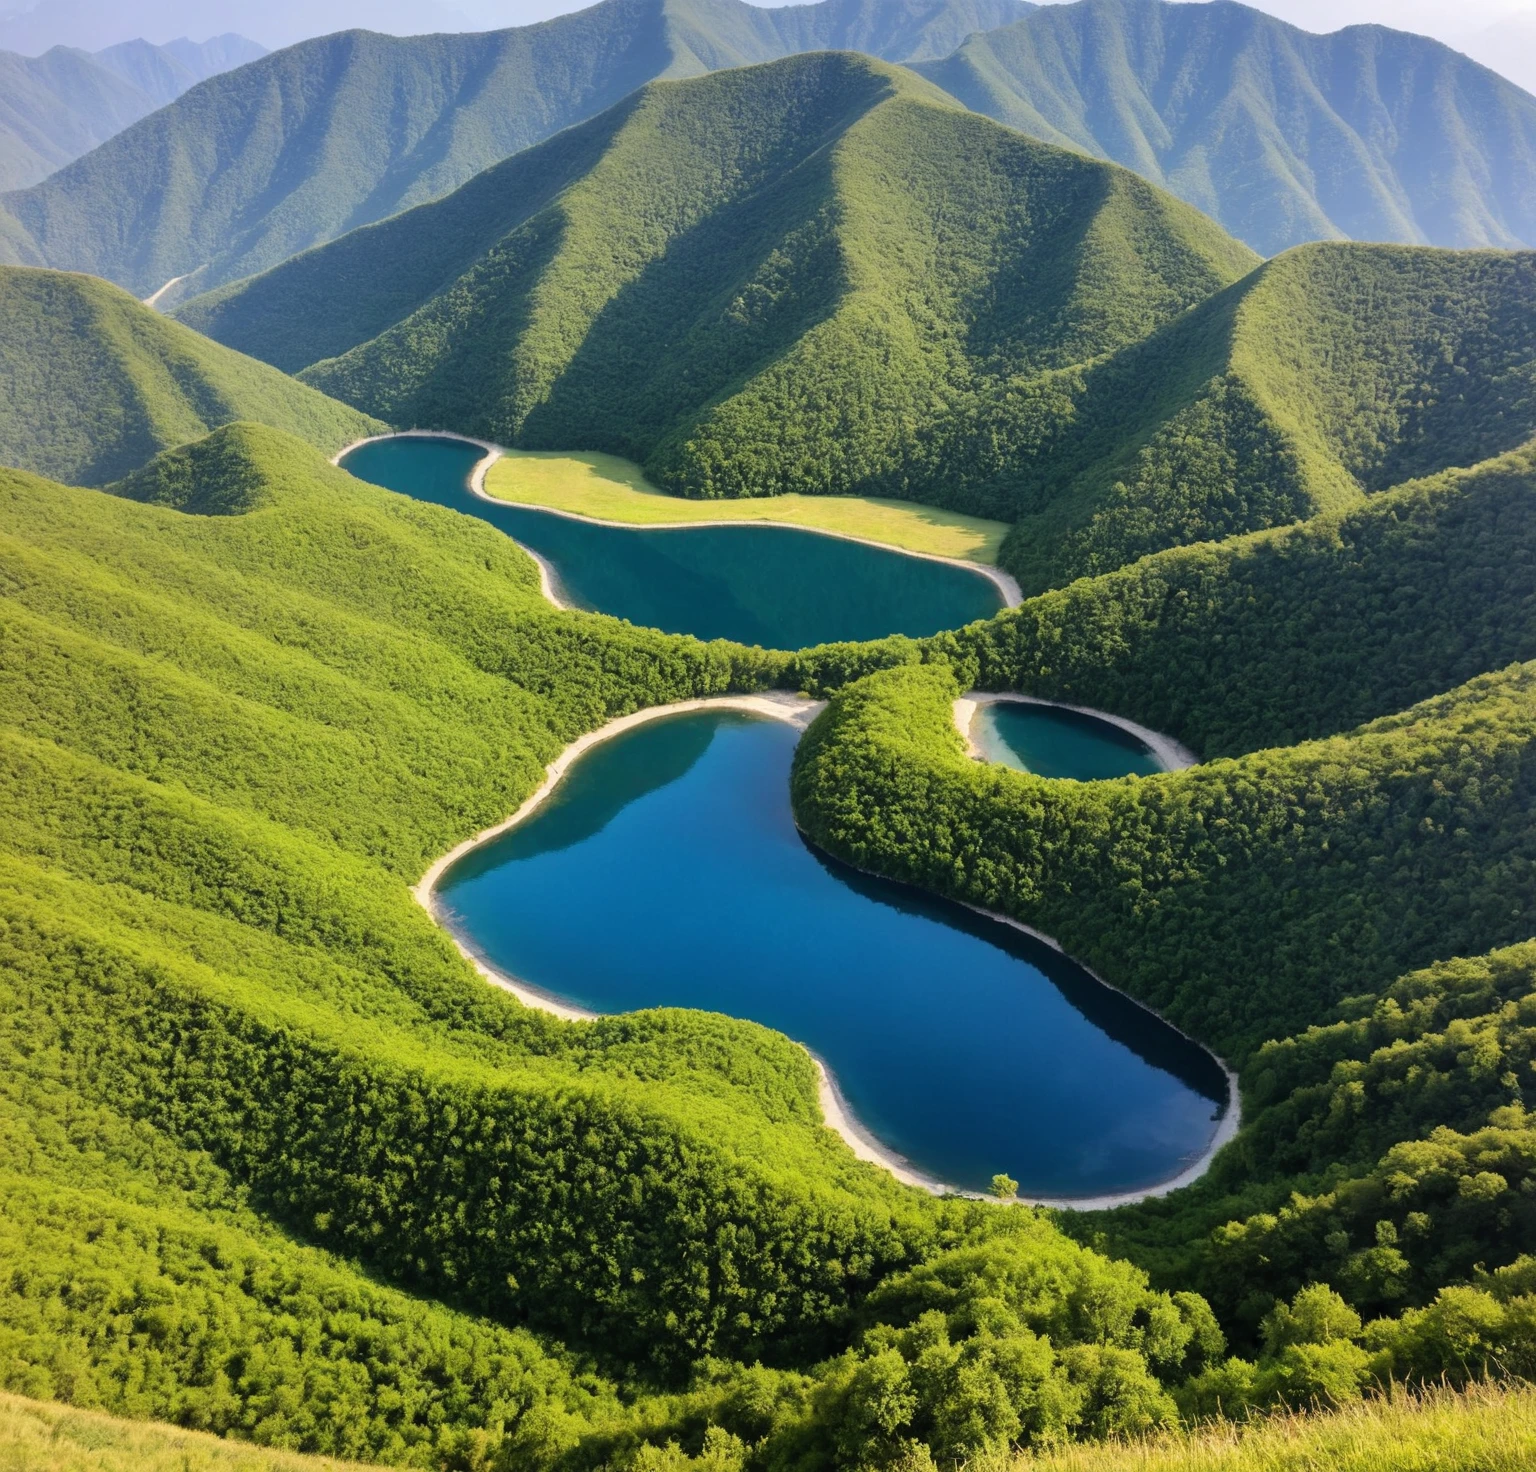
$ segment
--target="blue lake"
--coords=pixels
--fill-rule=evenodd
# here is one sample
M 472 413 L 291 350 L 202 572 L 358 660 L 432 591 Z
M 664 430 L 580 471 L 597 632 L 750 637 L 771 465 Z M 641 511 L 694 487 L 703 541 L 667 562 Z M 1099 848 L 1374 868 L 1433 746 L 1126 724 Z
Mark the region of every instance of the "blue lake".
M 1055 1198 L 1132 1191 L 1171 1179 L 1205 1152 L 1227 1104 L 1226 1078 L 1211 1055 L 1044 944 L 952 904 L 851 871 L 810 849 L 793 826 L 788 775 L 799 731 L 778 721 L 715 711 L 660 718 L 586 752 L 529 820 L 451 866 L 437 889 L 449 924 L 493 965 L 534 987 L 602 1013 L 665 1005 L 715 1010 L 776 1027 L 824 1058 L 862 1125 L 928 1176 L 979 1190 L 1000 1170 L 1019 1179 L 1024 1194 Z
M 782 649 L 797 649 L 824 642 L 873 639 L 896 633 L 920 637 L 993 615 L 1003 602 L 992 580 L 964 567 L 794 528 L 767 525 L 626 529 L 487 500 L 469 491 L 466 478 L 482 451 L 462 441 L 404 436 L 364 445 L 343 457 L 342 466 L 361 479 L 486 520 L 553 565 L 568 601 L 649 627 Z
M 1063 708 L 1008 701 L 999 701 L 979 706 L 969 732 L 983 759 L 1000 763 L 1044 777 L 1095 780 L 1131 775 L 1149 775 L 1165 770 L 1161 761 L 1141 739 L 1109 722 Z

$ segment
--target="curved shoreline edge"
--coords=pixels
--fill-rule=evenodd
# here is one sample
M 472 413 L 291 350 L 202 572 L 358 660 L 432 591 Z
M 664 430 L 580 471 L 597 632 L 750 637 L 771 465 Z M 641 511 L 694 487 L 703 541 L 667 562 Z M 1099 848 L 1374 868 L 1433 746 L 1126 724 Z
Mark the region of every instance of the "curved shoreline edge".
M 435 886 L 449 867 L 465 855 L 523 822 L 548 798 L 573 764 L 595 746 L 647 722 L 689 712 L 714 709 L 735 710 L 791 724 L 803 732 L 827 704 L 802 695 L 770 693 L 706 697 L 647 708 L 613 720 L 573 741 L 547 766 L 545 780 L 508 818 L 475 834 L 435 860 L 409 892 L 484 980 L 516 996 L 522 1003 L 568 1021 L 592 1021 L 601 1015 L 531 986 L 496 968 L 457 931 L 452 913 L 437 896 Z M 825 1127 L 836 1133 L 859 1160 L 881 1167 L 902 1183 L 933 1193 L 988 1201 L 986 1194 L 954 1186 L 920 1172 L 911 1162 L 879 1141 L 854 1115 L 826 1062 L 806 1047 L 817 1073 L 819 1103 Z M 1176 1176 L 1147 1188 L 1090 1198 L 1018 1197 L 1020 1204 L 1064 1210 L 1100 1210 L 1169 1194 L 1204 1175 L 1218 1151 L 1234 1138 L 1240 1126 L 1240 1098 L 1237 1077 L 1224 1061 L 1208 1050 L 1227 1078 L 1228 1098 L 1217 1130 L 1201 1155 Z M 1066 955 L 1061 943 L 1013 918 L 959 901 L 952 901 L 995 922 L 1008 925 Z M 1097 983 L 1122 995 L 1169 1026 L 1173 1025 L 1072 957 Z
M 509 452 L 495 443 L 452 432 L 435 430 L 407 430 L 372 436 L 352 442 L 330 458 L 335 466 L 347 455 L 365 445 L 398 438 L 442 438 L 474 445 L 486 452 L 469 473 L 467 485 L 472 495 L 492 505 L 515 507 L 588 524 L 644 533 L 707 529 L 717 527 L 776 527 L 852 542 L 893 553 L 956 567 L 979 575 L 991 582 L 1001 597 L 1003 609 L 1020 607 L 1024 597 L 1016 578 L 996 566 L 903 547 L 841 531 L 789 522 L 733 519 L 655 523 L 631 523 L 584 515 L 573 511 L 493 497 L 485 489 L 485 477 L 491 466 Z M 577 607 L 566 596 L 556 571 L 544 558 L 519 541 L 517 545 L 535 560 L 540 570 L 542 591 L 547 600 L 563 610 Z
M 976 717 L 985 706 L 996 704 L 1023 704 L 1065 710 L 1090 717 L 1116 727 L 1137 738 L 1148 748 L 1168 772 L 1183 770 L 1198 764 L 1199 758 L 1193 750 L 1172 737 L 1115 714 L 1094 708 L 1016 693 L 971 691 L 955 701 L 953 707 L 954 721 L 966 742 L 968 755 L 975 760 L 987 760 L 974 739 L 972 729 Z

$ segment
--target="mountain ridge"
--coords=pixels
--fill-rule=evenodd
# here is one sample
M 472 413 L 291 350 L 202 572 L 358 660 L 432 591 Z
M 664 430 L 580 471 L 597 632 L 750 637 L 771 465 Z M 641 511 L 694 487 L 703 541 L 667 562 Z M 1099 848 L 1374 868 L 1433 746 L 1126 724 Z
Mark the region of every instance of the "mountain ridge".
M 207 77 L 261 55 L 261 48 L 232 35 L 197 45 L 184 41 L 158 46 L 134 40 L 93 54 L 59 45 L 34 58 L 0 50 L 0 191 L 28 187 L 103 143 Z
M 819 53 L 649 86 L 607 112 L 485 172 L 448 197 L 358 231 L 176 309 L 180 320 L 374 415 L 538 450 L 593 449 L 636 459 L 663 489 L 701 499 L 800 493 L 896 496 L 1012 523 L 1001 561 L 1028 592 L 1113 568 L 1173 545 L 1224 538 L 1345 508 L 1393 484 L 1505 453 L 1536 434 L 1536 254 L 1317 241 L 1265 262 L 1195 211 L 1124 168 L 1031 140 L 966 111 L 910 71 L 845 53 Z
M 966 111 L 911 72 L 852 53 L 821 52 L 695 78 L 655 82 L 599 117 L 490 169 L 448 197 L 363 229 L 177 309 L 187 324 L 390 422 L 430 425 L 529 449 L 594 448 L 641 460 L 660 485 L 693 497 L 763 496 L 786 491 L 897 496 L 1015 519 L 1019 510 L 994 483 L 1008 478 L 1011 449 L 1050 439 L 1064 382 L 1161 328 L 1252 270 L 1258 258 L 1197 212 L 1124 169 L 1035 142 Z
M 1351 26 L 1326 35 L 1314 34 L 1232 0 L 1170 5 L 1163 0 L 1081 0 L 1042 8 L 1006 27 L 970 37 L 944 61 L 914 63 L 917 69 L 972 108 L 1038 137 L 1123 163 L 1205 211 L 1264 255 L 1315 239 L 1342 238 L 1463 247 L 1536 245 L 1536 97 L 1438 41 L 1381 26 Z
M 1020 14 L 1022 0 L 910 0 L 870 8 L 854 0 L 832 0 L 775 11 L 732 0 L 604 0 L 595 6 L 534 25 L 494 32 L 399 39 L 356 30 L 304 42 L 194 90 L 168 110 L 144 120 L 40 186 L 0 197 L 0 208 L 11 217 L 11 262 L 89 271 L 147 297 L 175 278 L 184 278 L 163 305 L 271 267 L 292 254 L 451 191 L 485 168 L 611 106 L 647 81 L 771 59 L 832 41 L 902 56 L 954 43 L 971 29 Z

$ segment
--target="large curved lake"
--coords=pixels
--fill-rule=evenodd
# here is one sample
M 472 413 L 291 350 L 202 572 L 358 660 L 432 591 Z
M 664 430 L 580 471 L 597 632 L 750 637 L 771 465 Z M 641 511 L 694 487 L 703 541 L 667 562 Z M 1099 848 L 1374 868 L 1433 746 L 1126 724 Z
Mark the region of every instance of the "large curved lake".
M 654 528 L 617 527 L 484 499 L 468 490 L 467 475 L 482 453 L 476 446 L 448 439 L 400 436 L 363 445 L 342 458 L 341 466 L 361 479 L 480 518 L 508 534 L 552 564 L 569 602 L 666 631 L 792 650 L 831 641 L 875 639 L 897 632 L 920 637 L 993 615 L 1003 604 L 993 581 L 967 568 L 801 529 L 766 525 Z
M 600 1013 L 667 1005 L 714 1010 L 768 1024 L 807 1045 L 828 1063 L 853 1111 L 869 1131 L 932 1178 L 979 1190 L 1000 1170 L 1020 1180 L 1025 1195 L 1062 1199 L 1132 1191 L 1170 1180 L 1206 1152 L 1227 1104 L 1227 1081 L 1211 1055 L 1047 946 L 959 907 L 852 871 L 814 852 L 796 832 L 789 805 L 789 770 L 799 731 L 783 723 L 721 710 L 658 718 L 590 749 L 527 821 L 452 865 L 437 888 L 446 920 L 496 967 L 535 987 Z

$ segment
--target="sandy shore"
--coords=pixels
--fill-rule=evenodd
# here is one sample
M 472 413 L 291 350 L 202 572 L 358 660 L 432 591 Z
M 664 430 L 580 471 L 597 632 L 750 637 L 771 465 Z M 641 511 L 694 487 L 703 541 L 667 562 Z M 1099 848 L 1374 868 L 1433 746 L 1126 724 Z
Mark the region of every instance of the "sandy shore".
M 1126 718 L 1093 708 L 1019 694 L 972 691 L 954 703 L 954 721 L 966 741 L 969 756 L 979 760 L 984 758 L 972 735 L 972 728 L 977 715 L 984 706 L 999 703 L 1013 703 L 1062 709 L 1093 717 L 1133 735 L 1150 749 L 1167 772 L 1181 770 L 1197 765 L 1198 757 L 1192 750 L 1172 737 L 1148 728 Z
M 332 463 L 337 465 L 344 456 L 363 445 L 399 437 L 456 439 L 479 447 L 487 453 L 470 470 L 467 488 L 477 497 L 492 504 L 519 507 L 575 521 L 633 531 L 660 532 L 719 527 L 748 527 L 775 526 L 835 538 L 960 568 L 986 577 L 997 589 L 1006 608 L 1018 607 L 1022 601 L 1022 591 L 1013 576 L 992 565 L 914 550 L 844 532 L 795 523 L 760 520 L 733 519 L 655 523 L 630 523 L 588 516 L 561 509 L 492 497 L 485 489 L 485 478 L 490 466 L 507 453 L 503 447 L 467 436 L 436 430 L 411 430 L 359 439 L 332 456 Z M 562 609 L 574 606 L 565 598 L 556 572 L 545 560 L 519 543 L 540 566 L 542 587 L 547 599 Z

